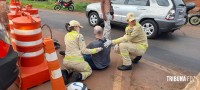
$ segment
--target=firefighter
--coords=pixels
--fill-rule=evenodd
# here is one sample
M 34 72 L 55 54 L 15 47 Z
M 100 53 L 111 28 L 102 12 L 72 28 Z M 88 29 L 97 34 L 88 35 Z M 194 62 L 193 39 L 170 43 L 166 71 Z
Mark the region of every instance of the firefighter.
M 64 65 L 66 70 L 68 70 L 64 72 L 62 69 L 62 73 L 66 75 L 63 76 L 69 76 L 69 75 L 72 71 L 72 78 L 68 81 L 70 82 L 74 82 L 82 80 L 84 80 L 89 76 L 91 75 L 92 71 L 91 67 L 89 65 L 84 59 L 82 55 L 83 54 L 94 54 L 100 52 L 103 48 L 100 47 L 92 49 L 87 49 L 85 43 L 85 41 L 83 35 L 79 33 L 79 32 L 82 27 L 78 21 L 72 20 L 65 26 L 68 31 L 69 32 L 65 35 L 64 39 L 66 47 L 65 56 L 63 62 Z M 64 78 L 66 82 L 67 77 L 64 77 Z
M 128 13 L 126 19 L 127 23 L 128 21 L 128 25 L 125 29 L 125 35 L 123 37 L 113 40 L 107 40 L 106 44 L 105 42 L 104 45 L 106 47 L 107 47 L 112 44 L 113 45 L 115 45 L 114 50 L 119 52 L 122 57 L 123 63 L 124 64 L 120 66 L 119 65 L 118 70 L 126 71 L 124 70 L 131 70 L 132 68 L 132 59 L 133 59 L 137 56 L 142 56 L 146 51 L 148 47 L 147 37 L 145 32 L 144 31 L 142 27 L 135 19 L 135 17 L 133 13 Z

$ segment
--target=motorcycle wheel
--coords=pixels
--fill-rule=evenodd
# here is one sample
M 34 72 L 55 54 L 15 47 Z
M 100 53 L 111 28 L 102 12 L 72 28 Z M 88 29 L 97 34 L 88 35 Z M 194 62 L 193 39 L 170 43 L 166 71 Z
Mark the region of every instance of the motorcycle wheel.
M 71 4 L 68 8 L 69 11 L 74 11 L 74 6 L 72 5 Z
M 54 8 L 54 10 L 60 10 L 61 8 L 61 6 L 59 5 L 55 5 Z
M 192 25 L 196 26 L 200 24 L 200 17 L 198 15 L 194 15 L 189 18 L 189 23 Z

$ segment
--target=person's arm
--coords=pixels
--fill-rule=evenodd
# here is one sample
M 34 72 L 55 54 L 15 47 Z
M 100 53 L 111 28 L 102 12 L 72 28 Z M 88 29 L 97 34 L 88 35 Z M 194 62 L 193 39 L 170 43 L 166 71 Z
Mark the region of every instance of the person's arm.
M 83 55 L 84 54 L 94 54 L 99 52 L 103 49 L 96 48 L 92 49 L 87 49 L 86 46 L 84 38 L 82 34 L 80 34 L 79 38 L 78 42 L 79 40 L 79 47 Z
M 114 45 L 119 44 L 119 43 L 129 41 L 127 39 L 127 35 L 124 35 L 124 36 L 117 39 L 112 40 L 112 44 Z
M 105 13 L 105 5 L 104 4 L 105 0 L 101 0 L 101 8 L 103 19 L 105 22 L 107 19 Z

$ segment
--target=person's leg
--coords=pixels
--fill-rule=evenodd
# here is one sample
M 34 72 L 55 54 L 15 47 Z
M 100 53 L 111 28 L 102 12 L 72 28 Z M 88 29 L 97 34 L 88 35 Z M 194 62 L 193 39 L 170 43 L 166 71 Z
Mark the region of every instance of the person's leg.
M 70 62 L 67 60 L 63 60 L 64 69 L 61 70 L 62 74 L 65 84 L 66 86 L 69 82 L 69 80 L 68 80 L 70 76 L 70 75 L 73 71 L 71 67 L 72 63 L 71 65 Z
M 106 13 L 107 20 L 105 21 L 104 22 L 104 28 L 103 35 L 106 39 L 110 39 L 111 41 L 111 34 L 110 36 L 111 32 L 111 24 L 110 26 L 111 17 L 110 13 Z
M 81 62 L 79 62 L 75 64 L 74 65 L 74 69 L 76 72 L 72 74 L 72 79 L 69 81 L 73 82 L 77 81 L 84 80 L 92 74 L 92 70 L 88 63 L 85 61 Z
M 92 60 L 92 56 L 90 55 L 83 55 L 85 61 L 89 64 L 93 71 L 94 70 L 98 70 L 98 69 Z
M 119 45 L 120 53 L 122 57 L 123 63 L 123 65 L 118 67 L 119 70 L 131 70 L 132 69 L 132 65 L 131 67 L 132 63 L 129 53 L 129 43 L 120 43 Z M 133 47 L 135 46 L 130 46 Z

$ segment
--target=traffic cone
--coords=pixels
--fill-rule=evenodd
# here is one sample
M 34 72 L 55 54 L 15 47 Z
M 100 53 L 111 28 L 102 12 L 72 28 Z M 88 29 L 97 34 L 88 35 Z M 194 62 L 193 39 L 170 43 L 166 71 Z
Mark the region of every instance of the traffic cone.
M 23 13 L 21 17 L 14 18 L 12 21 L 13 23 L 14 33 L 14 37 L 12 40 L 16 45 L 16 49 L 18 53 L 22 53 L 22 55 L 20 59 L 20 64 L 19 62 L 21 72 L 22 72 L 19 77 L 22 83 L 18 83 L 19 86 L 21 86 L 20 88 L 21 90 L 25 90 L 34 86 L 39 85 L 49 80 L 49 75 L 48 66 L 46 60 L 44 60 L 44 53 L 42 37 L 42 32 L 40 27 L 41 21 L 39 18 L 35 18 L 26 13 Z
M 21 9 L 25 12 L 31 13 L 30 14 L 31 16 L 37 18 L 39 18 L 38 9 L 34 9 L 33 10 L 32 5 L 28 4 L 24 7 L 26 8 Z
M 66 89 L 62 75 L 61 70 L 58 59 L 54 46 L 54 44 L 53 40 L 49 38 L 45 38 L 43 42 L 45 51 L 45 56 L 47 61 L 50 74 L 50 78 L 52 87 L 52 90 L 66 90 Z
M 10 0 L 10 11 L 12 12 L 16 12 L 14 11 L 18 8 L 21 8 L 21 4 L 20 0 Z
M 9 24 L 9 28 L 8 29 L 12 40 L 14 38 L 14 32 L 12 19 L 17 18 L 15 17 L 20 17 L 21 15 L 21 11 L 20 13 L 18 9 L 17 8 L 15 13 L 10 12 L 12 13 L 8 13 Z M 16 50 L 16 46 L 14 42 L 12 41 L 11 44 L 12 42 L 12 46 L 14 50 L 15 52 Z

